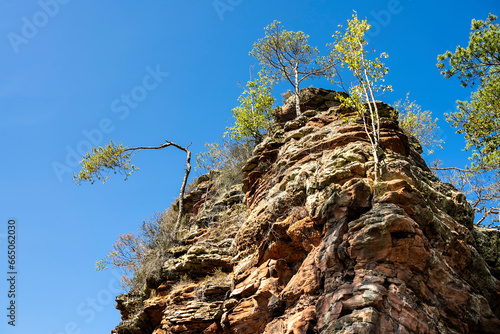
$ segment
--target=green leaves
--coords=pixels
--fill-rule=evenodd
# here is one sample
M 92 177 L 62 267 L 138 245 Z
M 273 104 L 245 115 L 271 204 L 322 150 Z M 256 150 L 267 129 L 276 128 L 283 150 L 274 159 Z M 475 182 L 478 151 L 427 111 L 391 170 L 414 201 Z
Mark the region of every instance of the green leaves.
M 348 20 L 348 26 L 344 33 L 338 31 L 332 36 L 335 40 L 329 59 L 332 64 L 339 63 L 342 68 L 347 68 L 354 77 L 357 83 L 349 88 L 349 92 L 350 96 L 341 99 L 343 105 L 347 107 L 354 107 L 363 121 L 365 132 L 372 147 L 374 162 L 374 182 L 378 182 L 380 171 L 379 157 L 380 139 L 380 119 L 375 98 L 375 94 L 387 90 L 392 90 L 391 86 L 377 84 L 378 80 L 383 82 L 384 75 L 388 73 L 388 69 L 377 57 L 374 61 L 367 58 L 367 53 L 364 47 L 367 43 L 363 36 L 370 27 L 366 20 L 360 21 L 355 13 L 352 20 Z M 386 58 L 388 54 L 382 53 L 379 58 Z M 330 78 L 333 84 L 335 78 Z
M 409 94 L 407 94 L 404 101 L 399 100 L 394 104 L 394 108 L 397 110 L 398 114 L 399 125 L 403 131 L 408 136 L 413 136 L 427 150 L 427 154 L 433 154 L 433 148 L 436 147 L 443 149 L 442 144 L 445 142 L 439 138 L 438 133 L 437 118 L 433 119 L 431 111 L 422 111 L 421 106 L 414 101 L 409 101 Z
M 374 91 L 391 91 L 393 87 L 386 85 L 377 85 L 378 80 L 383 82 L 384 76 L 390 71 L 380 59 L 389 57 L 386 53 L 381 53 L 379 57 L 374 60 L 369 60 L 367 51 L 365 49 L 366 41 L 364 38 L 366 32 L 370 29 L 370 25 L 364 20 L 360 21 L 355 13 L 352 20 L 348 20 L 348 25 L 345 32 L 338 31 L 332 36 L 335 41 L 331 46 L 333 47 L 329 57 L 331 63 L 339 63 L 342 68 L 347 68 L 352 74 L 358 82 L 359 87 L 362 91 L 364 86 L 368 84 L 372 86 Z M 366 102 L 370 99 L 364 97 L 365 93 L 361 93 L 360 97 L 362 101 Z M 350 94 L 357 94 L 357 88 L 352 87 Z M 330 78 L 333 85 L 335 77 Z
M 470 37 L 468 46 L 465 48 L 457 46 L 455 53 L 448 51 L 438 57 L 438 67 L 446 78 L 450 78 L 456 75 L 460 80 L 463 87 L 479 84 L 477 91 L 472 93 L 470 101 L 457 101 L 459 111 L 446 114 L 447 119 L 453 126 L 458 128 L 457 132 L 465 135 L 466 143 L 466 149 L 472 149 L 473 169 L 483 168 L 487 170 L 500 170 L 500 35 L 500 26 L 493 22 L 498 18 L 491 13 L 486 21 L 478 20 L 472 20 Z
M 92 185 L 96 179 L 104 182 L 105 184 L 109 177 L 104 174 L 112 169 L 115 174 L 119 172 L 124 175 L 126 180 L 134 170 L 139 170 L 135 166 L 130 164 L 131 153 L 126 153 L 126 148 L 123 147 L 121 143 L 115 145 L 112 141 L 103 148 L 103 147 L 92 148 L 91 152 L 86 153 L 81 162 L 82 169 L 78 174 L 74 174 L 73 181 L 79 186 L 82 182 L 89 181 Z
M 490 14 L 486 21 L 478 20 L 472 20 L 469 44 L 465 49 L 458 45 L 454 53 L 447 51 L 443 55 L 438 55 L 438 68 L 441 69 L 441 74 L 448 78 L 457 75 L 463 86 L 474 85 L 478 79 L 481 85 L 488 77 L 499 73 L 500 57 L 500 25 L 492 23 L 498 18 L 494 15 Z
M 296 32 L 284 30 L 280 22 L 276 20 L 265 28 L 265 37 L 254 44 L 250 54 L 259 60 L 262 65 L 269 67 L 274 79 L 279 81 L 285 79 L 289 80 L 293 84 L 291 79 L 295 74 L 294 70 L 297 66 L 300 73 L 305 73 L 312 71 L 308 66 L 313 62 L 313 57 L 320 53 L 317 49 L 308 45 L 308 40 L 309 36 L 300 31 Z
M 472 158 L 476 167 L 480 165 L 484 168 L 491 170 L 500 168 L 500 77 L 497 73 L 488 78 L 488 81 L 483 81 L 477 91 L 472 93 L 471 97 L 471 101 L 457 101 L 459 111 L 452 113 L 446 115 L 447 119 L 453 126 L 458 128 L 457 132 L 465 135 L 466 143 L 466 149 L 473 149 L 473 154 Z
M 266 70 L 264 67 L 259 73 L 256 79 L 248 81 L 245 89 L 238 99 L 240 105 L 232 110 L 235 123 L 233 127 L 227 128 L 227 133 L 233 140 L 248 140 L 255 144 L 261 142 L 265 133 L 270 127 L 272 120 L 271 114 L 275 100 L 272 96 L 272 92 L 273 80 L 266 74 Z
M 334 65 L 328 64 L 326 60 L 318 56 L 319 52 L 316 47 L 311 47 L 308 43 L 309 36 L 300 31 L 296 32 L 284 30 L 279 21 L 275 21 L 265 28 L 265 37 L 254 43 L 253 48 L 250 54 L 259 60 L 260 64 L 268 68 L 270 76 L 273 80 L 278 82 L 284 80 L 288 81 L 294 88 L 297 116 L 301 114 L 300 108 L 299 91 L 300 83 L 306 79 L 321 76 L 328 72 Z

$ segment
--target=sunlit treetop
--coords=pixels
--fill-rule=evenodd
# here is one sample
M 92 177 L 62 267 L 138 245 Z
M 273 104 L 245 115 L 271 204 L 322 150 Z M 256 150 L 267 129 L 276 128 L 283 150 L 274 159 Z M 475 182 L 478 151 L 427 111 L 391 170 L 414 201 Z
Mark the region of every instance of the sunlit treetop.
M 308 43 L 309 36 L 301 31 L 296 32 L 285 30 L 279 21 L 275 21 L 265 28 L 265 37 L 259 40 L 253 44 L 253 48 L 250 54 L 259 60 L 261 65 L 266 66 L 270 75 L 273 80 L 280 81 L 284 80 L 289 82 L 294 88 L 296 111 L 297 116 L 301 116 L 299 91 L 301 83 L 305 80 L 325 75 L 331 72 L 335 64 L 329 62 L 323 57 L 319 57 L 319 50 L 315 47 L 311 47 Z
M 348 25 L 344 32 L 337 30 L 333 36 L 335 42 L 331 44 L 332 50 L 329 57 L 331 63 L 338 63 L 343 68 L 348 68 L 357 79 L 366 82 L 370 81 L 374 90 L 380 90 L 381 92 L 393 89 L 388 85 L 377 85 L 378 80 L 383 82 L 384 77 L 390 69 L 379 59 L 388 57 L 387 53 L 383 52 L 373 60 L 368 59 L 368 52 L 365 47 L 369 43 L 364 39 L 365 34 L 371 27 L 366 20 L 359 20 L 355 12 L 351 20 L 348 20 Z M 337 75 L 330 78 L 332 84 L 336 84 L 341 86 L 345 89 L 343 81 L 335 81 L 342 78 Z M 341 28 L 344 26 L 340 25 L 337 27 Z
M 261 142 L 265 134 L 271 125 L 272 121 L 272 113 L 275 100 L 272 93 L 273 80 L 267 75 L 265 67 L 258 73 L 258 77 L 252 80 L 248 81 L 243 92 L 238 99 L 240 105 L 232 110 L 235 123 L 233 127 L 227 128 L 228 132 L 226 134 L 235 140 L 250 140 L 254 145 Z
M 91 152 L 85 154 L 81 162 L 81 171 L 73 176 L 73 181 L 78 185 L 87 181 L 93 184 L 97 179 L 105 183 L 109 177 L 108 175 L 111 170 L 115 174 L 119 173 L 125 176 L 125 181 L 128 177 L 134 171 L 139 169 L 130 163 L 133 151 L 123 147 L 121 143 L 116 144 L 112 141 L 103 147 L 92 148 Z
M 490 13 L 486 21 L 472 19 L 469 45 L 465 48 L 458 45 L 454 53 L 447 51 L 443 54 L 438 56 L 438 67 L 443 75 L 447 78 L 457 75 L 463 86 L 473 85 L 477 81 L 482 84 L 487 77 L 495 74 L 499 74 L 500 56 L 500 29 L 499 25 L 494 23 L 498 17 Z
M 457 128 L 457 132 L 465 135 L 466 143 L 466 149 L 472 149 L 472 168 L 479 169 L 496 170 L 500 173 L 500 26 L 493 22 L 498 18 L 490 13 L 486 21 L 478 20 L 472 20 L 469 42 L 468 47 L 457 46 L 455 53 L 448 51 L 438 56 L 438 67 L 446 78 L 457 76 L 463 86 L 472 86 L 478 83 L 480 87 L 472 93 L 470 101 L 458 101 L 458 111 L 447 114 L 447 121 Z

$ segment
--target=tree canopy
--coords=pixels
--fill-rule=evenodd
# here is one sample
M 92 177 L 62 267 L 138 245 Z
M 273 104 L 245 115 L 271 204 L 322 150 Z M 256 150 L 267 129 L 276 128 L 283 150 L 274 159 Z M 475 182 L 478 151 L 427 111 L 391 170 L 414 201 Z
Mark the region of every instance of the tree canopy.
M 444 142 L 438 135 L 439 128 L 437 124 L 438 118 L 433 119 L 431 111 L 422 111 L 422 107 L 414 101 L 409 101 L 409 94 L 407 94 L 404 101 L 399 100 L 394 103 L 394 108 L 397 110 L 398 114 L 399 125 L 403 131 L 407 136 L 415 138 L 421 146 L 425 148 L 427 154 L 432 154 L 434 151 L 434 146 L 443 149 L 442 145 Z
M 86 153 L 81 162 L 82 168 L 78 174 L 73 174 L 73 180 L 78 186 L 87 181 L 94 185 L 95 180 L 100 180 L 105 184 L 110 177 L 106 174 L 112 170 L 115 174 L 119 173 L 125 176 L 125 181 L 137 168 L 131 164 L 131 160 L 133 152 L 125 147 L 120 143 L 116 144 L 112 141 L 103 147 L 93 147 L 91 151 Z
M 388 68 L 377 58 L 373 60 L 368 59 L 368 54 L 365 48 L 367 42 L 364 38 L 366 32 L 370 29 L 370 25 L 364 20 L 360 21 L 355 13 L 352 20 L 348 20 L 348 25 L 344 33 L 338 31 L 332 36 L 336 39 L 330 55 L 331 63 L 339 63 L 342 68 L 347 68 L 355 78 L 357 84 L 352 85 L 349 89 L 350 96 L 346 98 L 340 97 L 346 107 L 355 107 L 363 121 L 365 131 L 372 147 L 374 160 L 375 161 L 374 172 L 375 181 L 378 181 L 379 173 L 379 154 L 380 132 L 380 117 L 375 97 L 377 92 L 389 89 L 392 87 L 378 84 L 379 81 L 383 81 L 384 76 L 388 72 Z M 379 57 L 387 57 L 386 53 L 382 53 Z M 330 79 L 334 83 L 333 78 Z
M 121 143 L 116 144 L 112 141 L 104 147 L 100 147 L 94 148 L 84 156 L 81 163 L 82 169 L 78 174 L 74 174 L 73 179 L 77 185 L 87 181 L 93 184 L 97 178 L 105 183 L 109 177 L 105 173 L 112 171 L 115 173 L 120 173 L 125 175 L 125 181 L 133 171 L 138 170 L 134 165 L 131 165 L 132 153 L 136 153 L 142 150 L 160 150 L 164 148 L 172 146 L 186 152 L 186 169 L 181 188 L 179 198 L 179 211 L 177 221 L 172 233 L 175 236 L 179 227 L 184 212 L 183 203 L 183 199 L 191 167 L 190 161 L 191 157 L 191 153 L 187 147 L 183 147 L 175 143 L 168 141 L 161 145 L 157 146 L 145 146 L 126 148 Z
M 468 199 L 478 216 L 476 224 L 487 227 L 498 226 L 500 210 L 500 28 L 496 21 L 497 17 L 491 13 L 486 20 L 472 20 L 468 47 L 457 46 L 455 52 L 448 51 L 438 56 L 438 67 L 444 77 L 449 78 L 456 76 L 460 81 L 463 87 L 478 87 L 471 94 L 471 101 L 457 101 L 458 111 L 447 114 L 447 121 L 457 128 L 457 132 L 465 135 L 466 150 L 472 150 L 471 165 L 462 169 L 453 167 L 445 168 L 433 168 L 442 174 L 448 180 L 467 194 Z
M 463 87 L 478 85 L 478 89 L 472 93 L 470 101 L 458 101 L 458 111 L 446 115 L 448 120 L 454 127 L 458 128 L 457 132 L 465 135 L 466 143 L 466 149 L 473 149 L 473 161 L 472 168 L 483 168 L 489 170 L 499 170 L 500 166 L 500 26 L 495 23 L 497 16 L 490 14 L 486 21 L 478 20 L 472 20 L 470 39 L 467 47 L 457 46 L 454 53 L 448 51 L 438 56 L 438 67 L 446 78 L 457 76 Z
M 275 100 L 272 95 L 272 90 L 273 80 L 267 75 L 265 67 L 258 73 L 258 77 L 254 79 L 250 78 L 245 87 L 243 92 L 238 99 L 240 105 L 232 110 L 235 123 L 234 127 L 227 128 L 229 137 L 235 140 L 250 140 L 254 145 L 261 142 L 266 132 L 272 124 L 272 111 Z
M 301 116 L 299 92 L 301 82 L 307 79 L 323 75 L 332 65 L 326 66 L 323 58 L 318 57 L 319 53 L 318 48 L 309 46 L 308 41 L 309 36 L 301 31 L 296 32 L 284 30 L 280 22 L 276 20 L 265 28 L 265 37 L 254 43 L 253 48 L 250 54 L 259 60 L 262 65 L 268 67 L 273 79 L 278 81 L 285 80 L 289 82 L 294 88 L 297 116 Z

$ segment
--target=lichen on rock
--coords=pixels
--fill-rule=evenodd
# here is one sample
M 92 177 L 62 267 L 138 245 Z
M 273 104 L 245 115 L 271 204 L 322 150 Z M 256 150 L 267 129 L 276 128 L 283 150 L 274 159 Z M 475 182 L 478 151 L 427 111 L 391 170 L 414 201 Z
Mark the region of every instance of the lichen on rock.
M 195 235 L 178 248 L 171 250 L 172 258 L 163 265 L 161 278 L 146 296 L 125 295 L 117 298 L 123 321 L 114 333 L 169 333 L 500 333 L 500 233 L 473 227 L 473 212 L 464 195 L 432 174 L 417 150 L 398 126 L 393 109 L 381 103 L 381 145 L 383 152 L 380 182 L 374 183 L 371 149 L 361 123 L 354 119 L 355 112 L 341 108 L 336 91 L 308 88 L 301 91 L 303 116 L 296 120 L 291 104 L 285 104 L 277 117 L 284 129 L 268 136 L 254 151 L 253 156 L 243 168 L 243 183 L 217 199 L 203 198 L 199 189 L 188 195 L 193 224 L 199 226 Z M 225 277 L 222 283 L 210 283 L 215 269 Z

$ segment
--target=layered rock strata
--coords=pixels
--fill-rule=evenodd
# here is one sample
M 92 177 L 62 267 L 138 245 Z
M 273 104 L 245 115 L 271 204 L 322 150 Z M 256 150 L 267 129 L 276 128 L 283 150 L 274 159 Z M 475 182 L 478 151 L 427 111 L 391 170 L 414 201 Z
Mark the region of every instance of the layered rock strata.
M 370 146 L 362 123 L 353 110 L 342 108 L 334 91 L 309 88 L 301 91 L 303 115 L 295 119 L 293 104 L 285 104 L 278 116 L 282 126 L 255 148 L 254 154 L 243 169 L 242 193 L 235 189 L 217 203 L 220 217 L 208 222 L 188 239 L 164 266 L 161 277 L 138 296 L 124 295 L 117 298 L 123 321 L 114 333 L 294 333 L 500 333 L 500 240 L 498 231 L 479 229 L 473 226 L 473 212 L 464 195 L 432 174 L 419 154 L 418 149 L 399 128 L 393 109 L 382 103 L 378 104 L 381 115 L 381 181 L 374 183 L 374 164 Z M 198 209 L 209 200 L 201 195 L 211 181 L 203 181 L 193 193 L 191 211 L 200 226 L 205 211 Z M 221 237 L 209 231 L 222 225 L 226 227 Z M 243 212 L 241 200 L 248 208 Z M 218 275 L 210 274 L 218 267 Z

